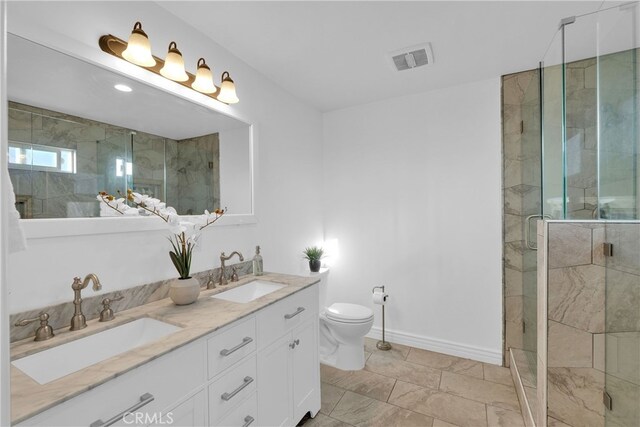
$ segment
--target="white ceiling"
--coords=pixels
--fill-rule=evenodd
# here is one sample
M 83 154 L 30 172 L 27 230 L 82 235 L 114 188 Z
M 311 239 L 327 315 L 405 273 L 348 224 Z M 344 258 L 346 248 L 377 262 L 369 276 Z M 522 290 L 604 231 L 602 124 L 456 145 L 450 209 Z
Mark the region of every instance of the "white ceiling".
M 202 32 L 297 97 L 323 112 L 409 94 L 481 80 L 536 67 L 553 37 L 561 18 L 598 10 L 604 1 L 599 1 L 474 1 L 470 2 L 448 1 L 295 1 L 283 2 L 261 1 L 254 2 L 234 1 L 179 1 L 160 2 L 161 6 Z M 432 42 L 435 60 L 434 65 L 401 72 L 393 70 L 386 53 L 423 42 Z M 607 6 L 621 2 L 607 2 Z

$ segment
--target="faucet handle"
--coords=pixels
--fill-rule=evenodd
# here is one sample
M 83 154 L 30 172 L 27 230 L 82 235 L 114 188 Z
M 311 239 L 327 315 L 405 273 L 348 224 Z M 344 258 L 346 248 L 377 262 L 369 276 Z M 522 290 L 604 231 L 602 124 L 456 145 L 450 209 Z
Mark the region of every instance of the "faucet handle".
M 36 321 L 40 321 L 40 326 L 36 330 L 35 337 L 34 341 L 43 341 L 54 337 L 53 328 L 48 324 L 49 314 L 45 312 L 41 312 L 38 317 L 31 319 L 24 319 L 15 323 L 15 326 L 25 326 Z
M 100 317 L 99 321 L 104 322 L 112 320 L 115 318 L 113 310 L 110 306 L 112 302 L 121 300 L 125 297 L 121 294 L 114 298 L 104 298 L 102 301 L 103 309 L 100 313 Z

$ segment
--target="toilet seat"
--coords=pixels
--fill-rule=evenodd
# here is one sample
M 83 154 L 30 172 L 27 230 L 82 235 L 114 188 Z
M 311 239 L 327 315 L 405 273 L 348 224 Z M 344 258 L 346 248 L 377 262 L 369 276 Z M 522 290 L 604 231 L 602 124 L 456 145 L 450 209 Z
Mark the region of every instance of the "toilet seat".
M 347 303 L 333 303 L 330 307 L 326 308 L 325 313 L 326 317 L 330 320 L 342 323 L 365 323 L 371 321 L 373 318 L 373 312 L 370 308 L 355 304 Z

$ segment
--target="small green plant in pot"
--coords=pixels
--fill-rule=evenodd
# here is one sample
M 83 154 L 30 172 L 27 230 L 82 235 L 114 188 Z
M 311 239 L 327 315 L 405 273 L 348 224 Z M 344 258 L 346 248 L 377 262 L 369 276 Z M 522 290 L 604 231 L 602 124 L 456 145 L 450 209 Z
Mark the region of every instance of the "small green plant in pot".
M 311 247 L 307 247 L 303 252 L 304 256 L 309 262 L 310 272 L 319 272 L 321 265 L 321 260 L 324 255 L 324 251 L 321 247 L 313 246 Z

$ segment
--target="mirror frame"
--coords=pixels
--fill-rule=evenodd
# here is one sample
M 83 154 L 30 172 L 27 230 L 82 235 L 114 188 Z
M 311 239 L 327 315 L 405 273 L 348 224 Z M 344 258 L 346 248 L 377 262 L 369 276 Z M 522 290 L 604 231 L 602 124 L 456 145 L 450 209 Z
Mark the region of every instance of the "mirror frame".
M 250 128 L 249 150 L 250 154 L 251 212 L 240 214 L 226 214 L 216 224 L 222 226 L 254 224 L 258 222 L 255 212 L 256 188 L 255 184 L 256 168 L 257 126 L 240 116 L 232 107 L 174 83 L 118 58 L 108 56 L 96 46 L 95 51 L 86 56 L 56 46 L 48 40 L 46 42 L 31 36 L 7 32 L 62 54 L 134 80 L 141 83 L 206 108 L 217 114 L 221 114 L 247 124 Z M 166 224 L 158 218 L 152 217 L 88 217 L 79 218 L 20 219 L 20 223 L 27 239 L 47 238 L 136 232 L 139 231 L 166 230 Z M 187 220 L 196 216 L 181 216 Z

